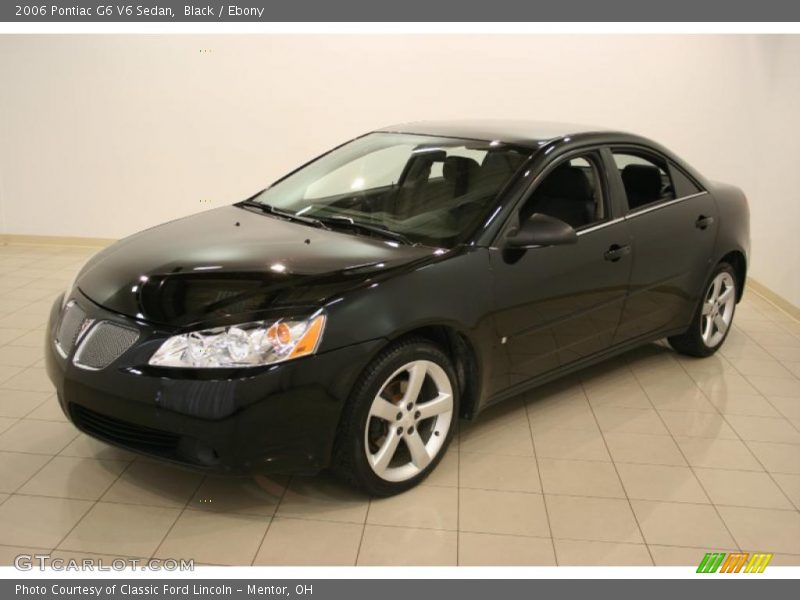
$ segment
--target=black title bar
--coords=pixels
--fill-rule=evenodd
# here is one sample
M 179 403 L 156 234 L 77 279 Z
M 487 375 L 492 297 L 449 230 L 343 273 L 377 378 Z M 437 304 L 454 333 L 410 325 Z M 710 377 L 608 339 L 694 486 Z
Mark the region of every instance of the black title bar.
M 0 22 L 311 22 L 661 22 L 800 22 L 800 3 L 789 0 L 623 0 L 282 0 L 246 0 L 231 2 L 205 2 L 193 0 L 150 0 L 143 2 L 117 2 L 98 0 L 49 0 L 45 1 L 1 0 L 0 5 Z

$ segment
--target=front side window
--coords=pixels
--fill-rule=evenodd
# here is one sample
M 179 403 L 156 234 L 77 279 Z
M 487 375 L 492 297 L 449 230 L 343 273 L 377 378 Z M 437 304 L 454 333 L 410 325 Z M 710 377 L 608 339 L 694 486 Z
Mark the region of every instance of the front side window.
M 495 198 L 533 151 L 526 148 L 489 142 L 406 134 L 374 133 L 355 140 L 327 154 L 255 196 L 250 200 L 308 219 L 314 219 L 332 228 L 378 234 L 382 231 L 394 233 L 411 242 L 442 247 L 450 247 L 466 239 L 493 205 Z
M 567 159 L 555 166 L 545 177 L 525 202 L 519 213 L 520 223 L 536 213 L 547 215 L 564 221 L 575 229 L 580 229 L 604 220 L 606 216 L 603 179 L 596 158 L 592 153 Z
M 658 203 L 675 199 L 675 192 L 666 162 L 661 159 L 651 155 L 632 151 L 612 150 L 613 157 L 620 175 L 627 197 L 628 207 L 630 211 Z

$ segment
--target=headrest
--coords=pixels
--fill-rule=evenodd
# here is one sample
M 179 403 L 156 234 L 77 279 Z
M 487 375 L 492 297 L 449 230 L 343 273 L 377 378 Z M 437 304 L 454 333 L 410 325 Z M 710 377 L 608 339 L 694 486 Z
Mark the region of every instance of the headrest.
M 445 159 L 443 166 L 443 176 L 446 181 L 453 182 L 463 181 L 465 179 L 468 181 L 480 168 L 479 163 L 473 159 L 467 157 L 455 156 L 450 156 Z
M 536 192 L 538 194 L 570 200 L 579 201 L 584 201 L 591 200 L 592 196 L 592 192 L 590 183 L 584 172 L 580 168 L 565 164 L 558 167 L 549 173 Z
M 659 198 L 661 193 L 662 183 L 660 170 L 656 166 L 650 165 L 631 164 L 624 167 L 621 175 L 625 189 L 629 194 L 633 193 L 639 196 L 648 198 L 655 200 Z

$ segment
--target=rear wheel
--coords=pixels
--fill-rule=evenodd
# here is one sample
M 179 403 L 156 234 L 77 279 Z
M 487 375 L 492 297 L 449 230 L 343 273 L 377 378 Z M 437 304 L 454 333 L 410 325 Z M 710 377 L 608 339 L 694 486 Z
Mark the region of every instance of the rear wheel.
M 387 496 L 407 490 L 422 481 L 436 466 L 441 459 L 451 439 L 458 412 L 458 393 L 453 367 L 447 356 L 438 348 L 425 340 L 411 339 L 392 346 L 380 354 L 366 369 L 345 408 L 334 454 L 334 470 L 348 481 L 372 495 Z
M 731 328 L 736 305 L 737 289 L 736 273 L 732 266 L 723 262 L 718 265 L 705 289 L 691 325 L 684 334 L 667 338 L 672 347 L 680 353 L 692 356 L 703 357 L 711 355 L 721 347 Z

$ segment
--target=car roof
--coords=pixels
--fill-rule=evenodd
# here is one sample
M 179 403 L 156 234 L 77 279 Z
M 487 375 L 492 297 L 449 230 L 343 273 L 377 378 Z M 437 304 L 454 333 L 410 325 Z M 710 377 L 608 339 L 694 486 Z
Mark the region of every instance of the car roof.
M 376 130 L 382 132 L 407 133 L 492 141 L 499 141 L 512 144 L 533 145 L 573 135 L 597 133 L 617 133 L 601 127 L 545 121 L 511 120 L 477 119 L 479 120 L 442 120 L 409 122 L 386 127 Z

